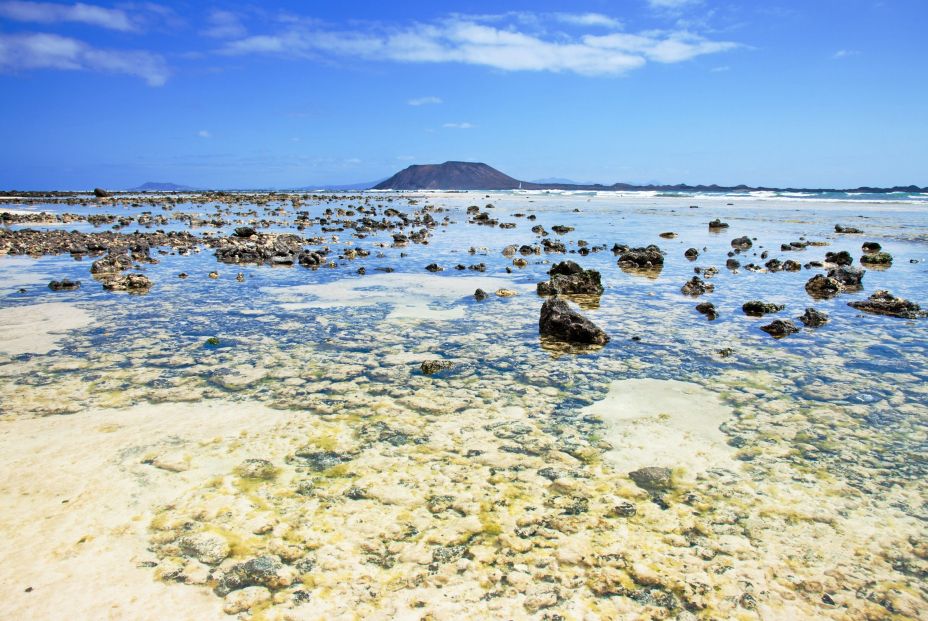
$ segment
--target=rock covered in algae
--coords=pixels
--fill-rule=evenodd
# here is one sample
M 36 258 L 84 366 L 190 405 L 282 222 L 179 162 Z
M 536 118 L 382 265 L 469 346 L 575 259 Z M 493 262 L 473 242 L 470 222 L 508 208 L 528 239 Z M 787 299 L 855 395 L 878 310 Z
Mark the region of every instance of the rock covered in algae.
M 870 313 L 910 319 L 923 318 L 928 316 L 928 312 L 921 310 L 918 304 L 895 296 L 887 290 L 878 290 L 866 300 L 851 302 L 847 304 L 856 309 Z
M 571 309 L 564 300 L 555 297 L 547 299 L 542 307 L 539 323 L 539 328 L 541 335 L 572 343 L 603 345 L 610 340 L 608 335 L 591 321 L 577 312 Z

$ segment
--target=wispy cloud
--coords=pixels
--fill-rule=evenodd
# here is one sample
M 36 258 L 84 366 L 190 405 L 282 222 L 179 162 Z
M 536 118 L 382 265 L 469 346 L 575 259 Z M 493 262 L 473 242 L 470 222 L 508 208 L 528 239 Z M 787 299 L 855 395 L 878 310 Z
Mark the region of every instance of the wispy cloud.
M 436 22 L 415 23 L 402 28 L 373 26 L 357 31 L 325 30 L 313 24 L 288 26 L 278 33 L 252 36 L 229 42 L 221 51 L 227 54 L 269 54 L 312 59 L 328 56 L 361 58 L 365 60 L 410 63 L 459 63 L 484 66 L 506 71 L 534 71 L 571 72 L 588 76 L 619 75 L 643 66 L 649 62 L 673 63 L 740 47 L 735 42 L 710 40 L 689 31 L 651 31 L 638 34 L 619 33 L 548 36 L 520 31 L 515 25 L 488 24 L 488 18 L 453 16 Z
M 246 36 L 247 31 L 239 16 L 231 11 L 221 10 L 212 10 L 207 18 L 208 26 L 200 32 L 206 36 L 214 38 L 229 39 L 240 38 Z
M 197 132 L 197 136 L 201 138 L 207 139 L 211 138 L 211 133 L 207 130 L 200 130 Z
M 136 30 L 136 26 L 125 11 L 118 9 L 112 9 L 83 3 L 67 4 L 62 4 L 21 0 L 0 2 L 0 17 L 17 21 L 40 23 L 74 22 L 97 26 L 118 31 L 131 31 Z
M 443 124 L 443 128 L 460 129 L 471 129 L 477 126 L 468 122 L 458 122 L 456 123 L 452 122 Z
M 700 4 L 702 0 L 647 0 L 648 5 L 653 9 L 674 10 L 678 10 L 690 5 Z
M 143 78 L 150 86 L 162 86 L 170 75 L 167 66 L 162 56 L 143 51 L 130 51 L 95 48 L 79 40 L 52 34 L 32 34 L 0 35 L 0 71 L 12 72 L 34 69 L 82 70 L 123 74 Z
M 841 59 L 845 58 L 859 55 L 860 53 L 859 51 L 853 50 L 842 49 L 835 52 L 832 56 L 833 59 Z
M 555 13 L 554 15 L 557 20 L 564 23 L 581 26 L 596 26 L 614 29 L 622 29 L 622 24 L 619 20 L 603 14 L 597 13 L 584 13 L 580 14 L 574 13 Z
M 408 105 L 413 106 L 434 105 L 443 103 L 443 100 L 441 98 L 434 96 L 427 96 L 423 97 L 415 98 L 407 100 Z

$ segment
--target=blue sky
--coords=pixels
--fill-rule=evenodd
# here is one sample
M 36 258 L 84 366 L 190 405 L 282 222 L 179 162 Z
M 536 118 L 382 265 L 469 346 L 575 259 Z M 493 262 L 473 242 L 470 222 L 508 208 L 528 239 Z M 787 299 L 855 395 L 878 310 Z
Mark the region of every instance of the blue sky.
M 488 2 L 273 2 L 249 4 L 178 2 L 65 3 L 0 0 L 0 188 L 130 187 L 152 179 L 206 187 L 284 187 L 379 180 L 410 164 L 457 160 L 484 161 L 520 179 L 565 177 L 581 181 L 677 182 L 818 187 L 928 183 L 928 2 L 924 0 L 828 0 L 802 1 L 672 0 Z

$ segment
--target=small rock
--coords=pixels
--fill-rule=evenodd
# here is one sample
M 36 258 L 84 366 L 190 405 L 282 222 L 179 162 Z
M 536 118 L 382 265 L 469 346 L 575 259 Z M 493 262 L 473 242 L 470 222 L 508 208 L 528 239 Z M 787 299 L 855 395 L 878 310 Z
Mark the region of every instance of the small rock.
M 487 299 L 488 295 L 484 290 L 478 288 L 474 293 L 474 297 L 477 301 L 481 301 Z
M 746 236 L 741 236 L 743 237 L 733 239 L 731 242 L 732 247 L 737 249 L 742 250 L 750 249 L 753 245 L 751 239 Z
M 769 303 L 758 300 L 753 300 L 743 304 L 742 309 L 745 314 L 759 317 L 769 313 L 773 313 L 778 312 L 784 309 L 786 305 L 780 305 L 773 303 Z
M 421 372 L 426 375 L 431 375 L 443 371 L 448 370 L 454 367 L 454 363 L 447 360 L 434 359 L 432 360 L 428 360 L 421 363 L 420 368 Z
M 867 300 L 850 302 L 848 306 L 870 313 L 910 319 L 923 318 L 928 316 L 928 312 L 921 310 L 919 305 L 904 299 L 893 296 L 888 290 L 878 290 L 870 296 Z
M 863 255 L 860 260 L 861 263 L 873 266 L 888 266 L 892 264 L 893 258 L 888 252 L 875 252 L 873 253 Z
M 205 564 L 216 565 L 229 556 L 231 549 L 227 541 L 219 534 L 208 532 L 203 532 L 181 537 L 177 542 L 181 552 L 185 556 L 192 557 Z
M 803 315 L 798 318 L 802 323 L 809 327 L 819 327 L 829 321 L 829 316 L 825 313 L 810 307 L 805 309 Z
M 714 291 L 714 285 L 710 283 L 707 283 L 697 276 L 693 276 L 691 280 L 684 284 L 681 290 L 684 295 L 693 296 L 697 296 Z
M 517 295 L 517 292 L 509 289 L 502 288 L 495 291 L 495 295 L 499 297 L 512 297 Z
M 271 462 L 265 459 L 251 458 L 253 459 L 247 459 L 234 468 L 235 474 L 243 478 L 261 480 L 271 480 L 277 477 L 278 470 Z
M 225 598 L 223 604 L 223 610 L 226 614 L 233 615 L 250 610 L 256 606 L 270 601 L 272 597 L 271 593 L 267 588 L 259 586 L 253 586 L 230 592 Z
M 49 283 L 48 286 L 52 291 L 60 291 L 75 290 L 81 287 L 81 281 L 74 281 L 67 279 L 63 279 L 60 281 L 54 280 Z
M 672 472 L 670 468 L 652 466 L 633 471 L 628 475 L 637 486 L 647 491 L 652 492 L 669 490 L 673 487 Z
M 769 324 L 761 327 L 761 329 L 775 338 L 779 339 L 794 333 L 799 332 L 799 328 L 789 320 L 776 319 Z

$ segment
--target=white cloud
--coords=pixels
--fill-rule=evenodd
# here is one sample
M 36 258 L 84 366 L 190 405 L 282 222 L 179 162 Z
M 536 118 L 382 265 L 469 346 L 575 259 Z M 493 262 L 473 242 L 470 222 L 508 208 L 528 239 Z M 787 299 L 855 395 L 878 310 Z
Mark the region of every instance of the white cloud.
M 32 34 L 0 35 L 0 71 L 15 71 L 35 69 L 84 70 L 124 74 L 143 78 L 150 86 L 162 86 L 170 74 L 163 57 L 145 51 L 126 51 L 95 48 L 79 40 L 52 34 Z
M 458 123 L 446 123 L 442 126 L 445 128 L 458 129 L 469 129 L 474 128 L 477 126 L 468 122 L 460 122 Z
M 702 0 L 647 0 L 649 6 L 653 9 L 677 10 L 689 5 L 699 4 Z
M 209 26 L 201 32 L 206 36 L 216 38 L 226 38 L 231 39 L 244 37 L 247 33 L 246 29 L 238 15 L 230 11 L 220 10 L 213 10 L 210 14 L 207 19 Z
M 614 29 L 622 29 L 622 23 L 618 20 L 609 16 L 597 13 L 585 13 L 581 14 L 569 13 L 555 13 L 555 18 L 562 22 L 569 24 L 583 26 L 597 26 Z
M 443 103 L 442 99 L 438 97 L 432 96 L 425 96 L 427 97 L 422 97 L 410 99 L 407 101 L 408 105 L 413 106 L 432 105 L 439 104 Z
M 197 136 L 201 138 L 207 139 L 211 138 L 211 133 L 207 130 L 200 130 L 197 132 Z
M 402 29 L 368 28 L 362 31 L 335 31 L 309 27 L 293 26 L 277 34 L 253 36 L 230 42 L 221 50 L 228 54 L 266 53 L 313 59 L 323 56 L 346 56 L 367 60 L 412 63 L 459 63 L 484 66 L 507 71 L 535 71 L 570 72 L 588 76 L 619 75 L 643 66 L 650 60 L 665 63 L 681 62 L 701 55 L 725 51 L 739 47 L 736 43 L 710 40 L 687 31 L 657 32 L 634 34 L 619 33 L 571 37 L 561 34 L 554 38 L 521 32 L 512 25 L 505 27 L 490 26 L 474 18 L 455 16 L 432 23 L 415 23 Z
M 832 56 L 833 59 L 841 59 L 853 56 L 860 55 L 860 51 L 852 50 L 841 49 L 834 53 Z
M 61 4 L 20 0 L 0 2 L 0 16 L 17 21 L 45 23 L 68 22 L 82 23 L 120 31 L 131 31 L 136 30 L 136 26 L 124 11 L 117 9 L 111 9 L 82 3 L 68 4 Z

